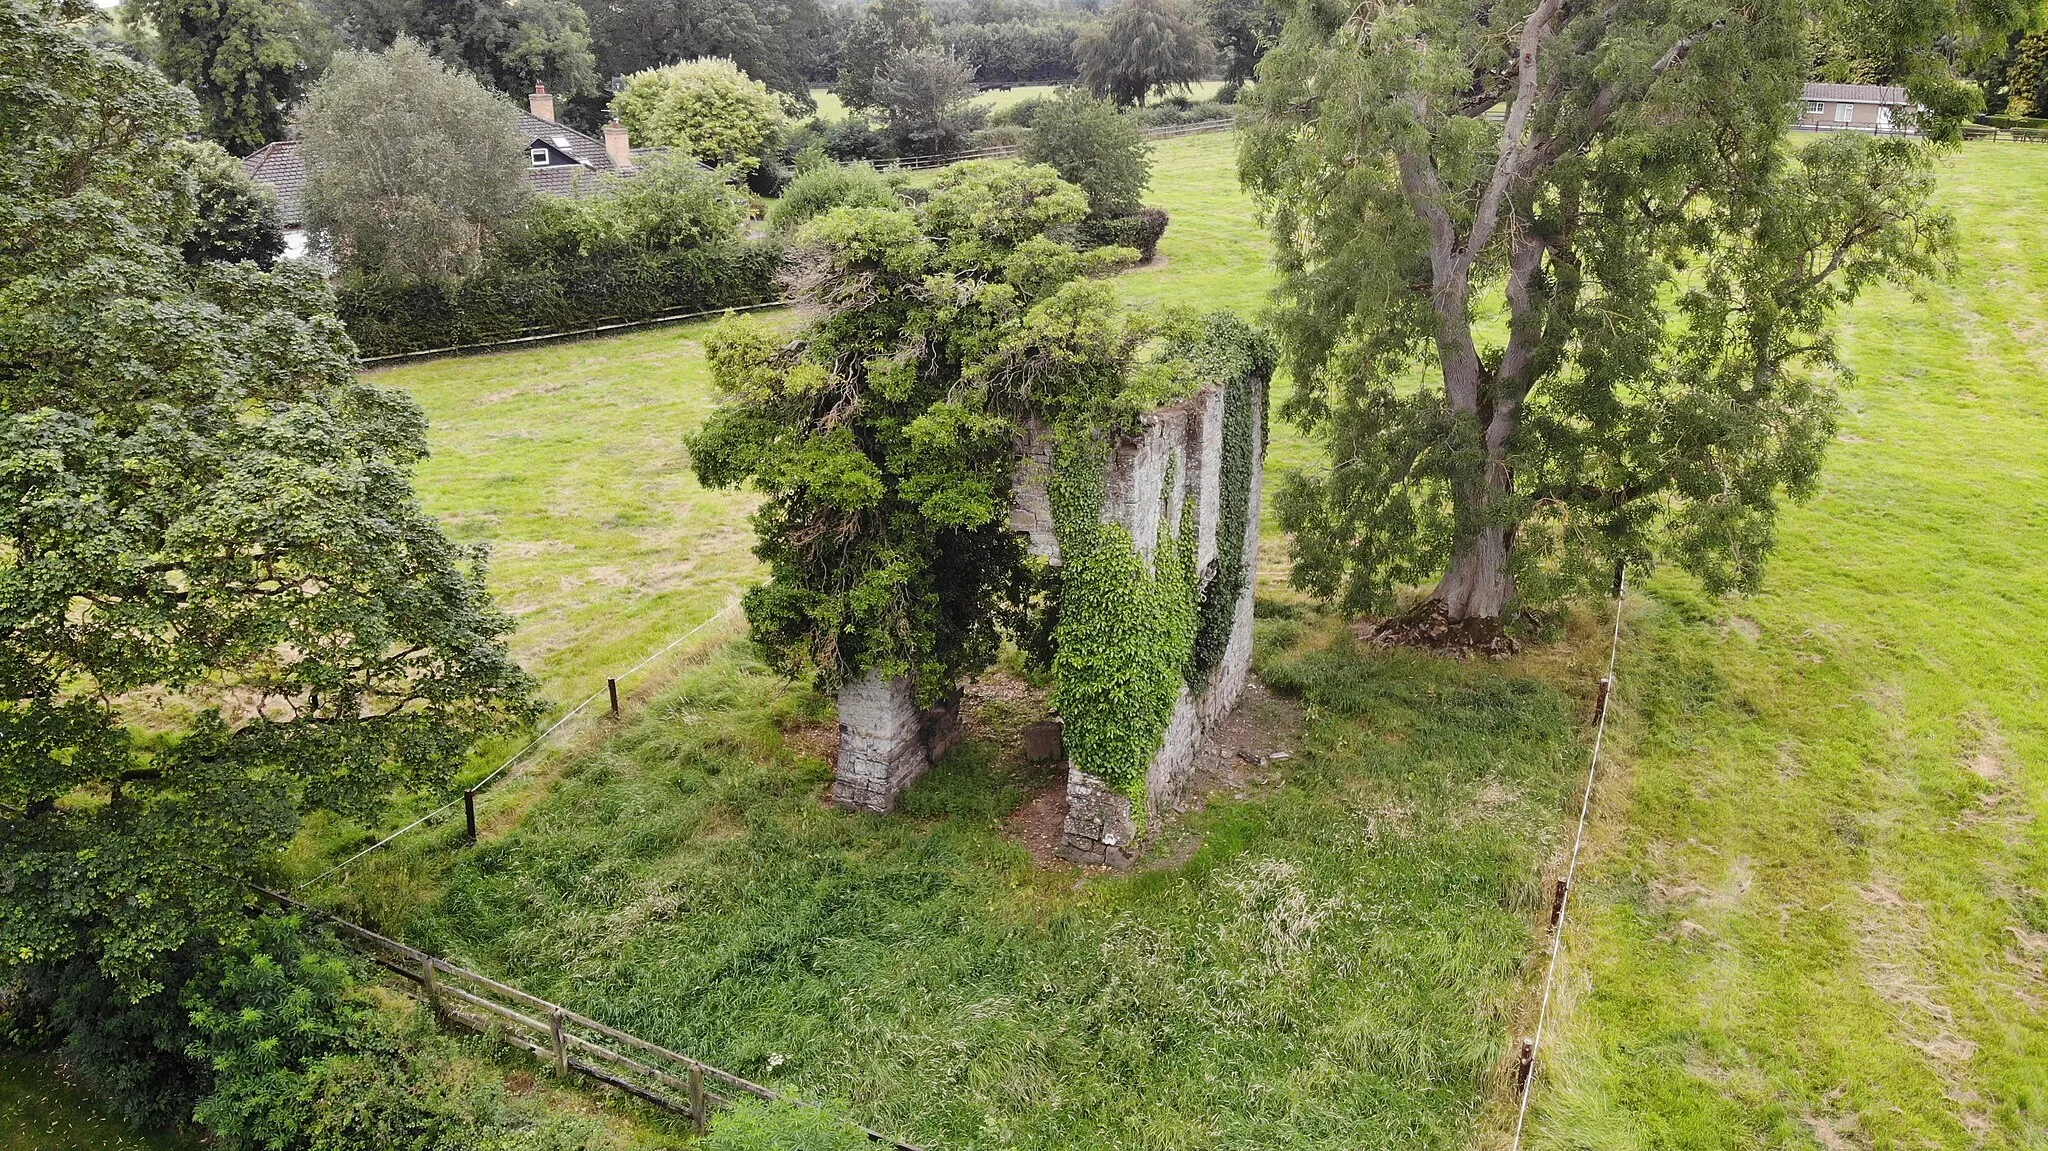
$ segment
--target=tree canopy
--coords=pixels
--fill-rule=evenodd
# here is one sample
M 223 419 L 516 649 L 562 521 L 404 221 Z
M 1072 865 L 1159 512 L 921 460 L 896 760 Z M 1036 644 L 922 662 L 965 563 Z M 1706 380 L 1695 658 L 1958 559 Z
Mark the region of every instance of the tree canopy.
M 709 58 L 688 61 L 634 74 L 612 101 L 613 111 L 639 143 L 678 149 L 714 166 L 728 166 L 744 173 L 755 169 L 784 119 L 782 102 L 768 87 L 743 73 L 732 60 Z
M 1081 82 L 1089 90 L 1120 105 L 1144 104 L 1151 95 L 1187 87 L 1207 74 L 1215 62 L 1215 50 L 1199 15 L 1180 0 L 1122 0 L 1105 18 L 1088 26 L 1074 44 Z
M 1071 90 L 1042 106 L 1035 114 L 1020 155 L 1028 162 L 1046 164 L 1087 194 L 1092 214 L 1100 216 L 1126 214 L 1138 210 L 1151 174 L 1150 147 L 1139 127 L 1110 104 L 1081 91 Z
M 192 183 L 192 222 L 180 248 L 187 262 L 195 265 L 213 261 L 235 262 L 248 260 L 268 269 L 285 250 L 275 194 L 252 177 L 244 164 L 216 143 L 180 141 L 177 147 L 185 159 L 185 173 Z
M 972 67 L 943 48 L 920 48 L 896 54 L 875 79 L 873 101 L 885 115 L 885 133 L 898 155 L 939 155 L 964 149 L 986 118 L 986 111 L 970 102 L 976 92 Z
M 284 135 L 288 105 L 299 96 L 313 75 L 307 44 L 313 39 L 310 12 L 301 0 L 142 0 L 139 5 L 157 32 L 155 60 L 166 75 L 198 96 L 206 135 L 240 156 Z
M 879 108 L 877 89 L 880 76 L 899 55 L 913 50 L 939 47 L 940 39 L 932 17 L 922 0 L 871 0 L 849 33 L 840 52 L 840 69 L 833 90 L 849 108 Z
M 541 83 L 562 97 L 595 94 L 600 87 L 589 16 L 572 0 L 313 0 L 341 33 L 347 46 L 360 51 L 382 51 L 404 36 L 428 46 L 440 59 L 468 70 L 502 92 L 518 95 Z
M 1839 364 L 1830 337 L 1832 315 L 1871 283 L 1912 280 L 1940 269 L 1951 223 L 1930 205 L 1931 154 L 1923 141 L 1853 135 L 1791 139 L 1811 28 L 1835 10 L 1794 0 L 1755 5 L 1533 0 L 1505 10 L 1485 0 L 1404 0 L 1353 21 L 1311 3 L 1291 3 L 1283 37 L 1264 62 L 1241 143 L 1241 172 L 1269 215 L 1281 262 L 1281 327 L 1296 386 L 1288 413 L 1326 435 L 1332 467 L 1293 478 L 1280 498 L 1284 524 L 1295 533 L 1296 581 L 1359 610 L 1387 610 L 1398 588 L 1441 575 L 1425 608 L 1486 633 L 1517 606 L 1606 585 L 1615 562 L 1675 561 L 1716 589 L 1756 587 L 1783 499 L 1811 492 L 1832 429 Z M 1940 134 L 1970 102 L 1935 40 L 1968 31 L 1945 4 L 1907 5 L 1896 24 L 1855 30 L 1863 55 L 1892 60 Z
M 408 396 L 363 381 L 321 275 L 311 265 L 188 264 L 179 250 L 192 215 L 176 149 L 197 118 L 191 101 L 150 69 L 86 41 L 91 11 L 73 0 L 0 0 L 0 125 L 11 145 L 0 166 L 0 601 L 0 964 L 46 963 L 86 955 L 136 995 L 155 986 L 157 956 L 242 917 L 242 880 L 258 876 L 311 809 L 372 816 L 395 787 L 440 784 L 480 738 L 529 716 L 528 682 L 504 648 L 510 624 L 483 592 L 481 556 L 450 542 L 413 495 L 411 471 L 425 452 L 423 417 Z
M 300 149 L 308 168 L 305 202 L 307 228 L 349 268 L 380 271 L 420 279 L 451 278 L 477 269 L 491 240 L 508 227 L 526 200 L 527 141 L 517 133 L 515 108 L 465 73 L 450 68 L 409 37 L 401 37 L 385 52 L 337 52 L 327 74 L 313 87 L 299 113 Z

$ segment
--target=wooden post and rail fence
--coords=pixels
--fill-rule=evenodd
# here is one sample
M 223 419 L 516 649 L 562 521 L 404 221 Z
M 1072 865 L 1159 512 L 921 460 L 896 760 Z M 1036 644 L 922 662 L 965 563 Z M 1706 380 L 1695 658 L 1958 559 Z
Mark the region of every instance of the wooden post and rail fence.
M 406 982 L 439 1018 L 496 1037 L 549 1063 L 557 1076 L 576 1074 L 601 1082 L 647 1103 L 689 1117 L 699 1133 L 707 1130 L 713 1110 L 745 1095 L 771 1101 L 786 1098 L 774 1090 L 666 1048 L 404 944 L 275 891 L 258 887 L 257 892 L 284 908 L 330 924 L 349 945 Z M 924 1150 L 862 1126 L 870 1141 L 899 1151 Z M 803 1100 L 788 1099 L 797 1105 L 817 1107 Z

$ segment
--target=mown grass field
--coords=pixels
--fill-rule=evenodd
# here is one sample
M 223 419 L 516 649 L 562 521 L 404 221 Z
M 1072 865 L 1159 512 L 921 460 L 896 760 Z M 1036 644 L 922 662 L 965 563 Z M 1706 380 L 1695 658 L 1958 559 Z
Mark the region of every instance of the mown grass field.
M 1542 1146 L 1565 1148 L 2041 1147 L 2048 1144 L 2048 845 L 2040 820 L 2048 794 L 2048 363 L 2048 249 L 2038 242 L 2038 190 L 2048 182 L 2048 150 L 2014 145 L 1970 145 L 1944 176 L 1943 193 L 1963 228 L 1959 274 L 1921 299 L 1881 292 L 1850 312 L 1843 340 L 1856 373 L 1819 498 L 1788 515 L 1767 591 L 1743 600 L 1711 601 L 1675 581 L 1658 580 L 1632 622 L 1621 679 L 1622 768 L 1599 813 L 1601 838 L 1569 956 L 1565 1028 L 1533 1121 Z

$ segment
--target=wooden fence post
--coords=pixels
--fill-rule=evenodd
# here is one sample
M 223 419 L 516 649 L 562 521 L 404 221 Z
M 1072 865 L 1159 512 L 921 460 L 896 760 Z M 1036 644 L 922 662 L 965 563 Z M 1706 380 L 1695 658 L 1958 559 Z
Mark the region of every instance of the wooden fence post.
M 565 1029 L 564 1010 L 558 1007 L 551 1012 L 550 1019 L 551 1042 L 555 1068 L 557 1075 L 566 1077 L 569 1069 Z
M 620 705 L 616 678 L 607 678 L 607 684 L 610 706 L 610 713 L 613 718 L 617 718 L 620 714 Z
M 464 803 L 467 837 L 471 844 L 476 843 L 478 838 L 475 808 L 475 787 L 464 790 Z
M 441 1005 L 433 958 L 429 956 L 422 956 L 423 986 L 429 1006 L 436 1016 L 441 1015 Z
M 708 1120 L 702 1068 L 693 1062 L 689 1069 L 688 1079 L 689 1087 L 689 1102 L 693 1123 L 698 1134 L 704 1134 L 708 1129 Z

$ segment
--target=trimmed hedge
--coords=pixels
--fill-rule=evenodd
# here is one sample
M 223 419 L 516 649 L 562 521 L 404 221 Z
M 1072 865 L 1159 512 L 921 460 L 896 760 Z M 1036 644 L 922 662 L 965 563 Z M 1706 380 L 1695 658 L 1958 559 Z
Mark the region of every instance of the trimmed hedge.
M 737 242 L 713 246 L 637 253 L 611 258 L 577 258 L 520 267 L 493 265 L 456 283 L 402 282 L 372 274 L 347 276 L 337 292 L 339 314 L 365 357 L 460 346 L 695 311 L 708 311 L 774 299 L 781 249 L 767 242 Z
M 2008 129 L 2048 129 L 2048 118 L 2039 118 L 2019 116 L 1995 115 L 1981 115 L 1976 118 L 1977 123 L 1987 126 Z
M 1168 212 L 1160 208 L 1147 207 L 1126 215 L 1086 218 L 1076 226 L 1081 247 L 1087 248 L 1109 246 L 1123 246 L 1138 249 L 1146 262 L 1156 257 L 1158 244 L 1169 222 Z

